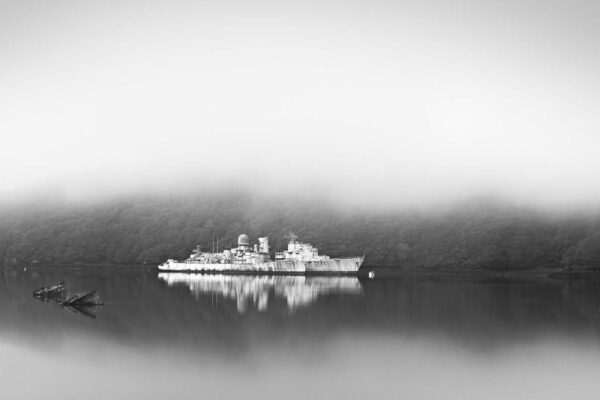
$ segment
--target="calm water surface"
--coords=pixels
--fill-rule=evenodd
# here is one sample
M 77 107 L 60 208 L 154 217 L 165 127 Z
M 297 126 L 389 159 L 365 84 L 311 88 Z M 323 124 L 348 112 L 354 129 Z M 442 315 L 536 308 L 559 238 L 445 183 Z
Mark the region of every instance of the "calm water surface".
M 597 399 L 600 395 L 600 282 L 595 278 L 561 280 L 542 277 L 516 278 L 485 276 L 391 276 L 370 280 L 351 278 L 161 274 L 151 268 L 40 268 L 0 268 L 0 397 L 10 399 L 67 399 L 264 398 L 519 399 Z M 32 289 L 66 279 L 69 293 L 96 288 L 105 302 L 103 307 L 74 310 L 32 298 Z

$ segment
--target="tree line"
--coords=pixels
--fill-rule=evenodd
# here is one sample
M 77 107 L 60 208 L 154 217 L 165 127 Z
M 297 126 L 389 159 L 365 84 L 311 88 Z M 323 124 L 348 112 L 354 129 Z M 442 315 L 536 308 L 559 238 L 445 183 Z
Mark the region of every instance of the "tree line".
M 221 249 L 235 245 L 237 236 L 242 233 L 248 234 L 253 242 L 260 236 L 269 236 L 272 250 L 285 249 L 287 232 L 293 230 L 301 241 L 313 243 L 322 253 L 333 257 L 366 255 L 365 265 L 405 268 L 521 269 L 566 267 L 581 268 L 600 268 L 600 217 L 551 217 L 531 211 L 494 203 L 467 203 L 438 213 L 410 212 L 370 212 L 362 210 L 342 209 L 331 202 L 290 199 L 269 199 L 242 193 L 213 193 L 181 196 L 148 196 L 84 204 L 30 204 L 19 207 L 0 209 L 0 259 L 6 266 L 32 263 L 159 264 L 168 258 L 185 259 L 197 244 L 209 252 L 213 246 L 213 236 L 218 237 Z

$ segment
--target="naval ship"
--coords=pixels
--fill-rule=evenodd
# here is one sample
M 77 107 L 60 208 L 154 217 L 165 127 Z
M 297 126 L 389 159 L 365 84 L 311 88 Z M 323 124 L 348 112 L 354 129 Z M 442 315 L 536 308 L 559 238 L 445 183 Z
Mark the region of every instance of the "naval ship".
M 186 260 L 180 261 L 169 259 L 158 267 L 160 271 L 222 273 L 226 272 L 237 273 L 270 273 L 293 274 L 356 274 L 364 260 L 364 256 L 344 258 L 331 258 L 325 255 L 319 255 L 317 248 L 310 244 L 299 242 L 297 236 L 290 232 L 287 250 L 275 253 L 275 260 L 271 259 L 268 237 L 258 237 L 258 243 L 251 247 L 249 238 L 245 233 L 238 236 L 237 247 L 218 252 L 202 252 L 199 245 Z

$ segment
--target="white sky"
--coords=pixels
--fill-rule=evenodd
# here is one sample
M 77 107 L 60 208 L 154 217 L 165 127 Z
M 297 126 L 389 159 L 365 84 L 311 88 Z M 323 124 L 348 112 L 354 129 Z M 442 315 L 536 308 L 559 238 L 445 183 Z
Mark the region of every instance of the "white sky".
M 588 1 L 340 1 L 289 2 L 285 1 L 0 1 L 0 192 L 9 193 L 41 186 L 59 186 L 75 197 L 141 190 L 175 190 L 182 186 L 202 187 L 207 181 L 240 182 L 257 190 L 295 192 L 320 190 L 352 204 L 433 205 L 478 195 L 494 195 L 543 206 L 595 205 L 600 199 L 600 2 Z

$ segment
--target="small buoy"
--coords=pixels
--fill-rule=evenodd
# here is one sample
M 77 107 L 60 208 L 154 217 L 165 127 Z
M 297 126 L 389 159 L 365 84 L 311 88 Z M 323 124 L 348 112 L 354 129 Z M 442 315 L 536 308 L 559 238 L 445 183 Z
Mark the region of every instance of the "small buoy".
M 368 276 L 370 279 L 374 279 L 375 275 L 375 272 L 374 271 L 370 271 L 368 274 Z

